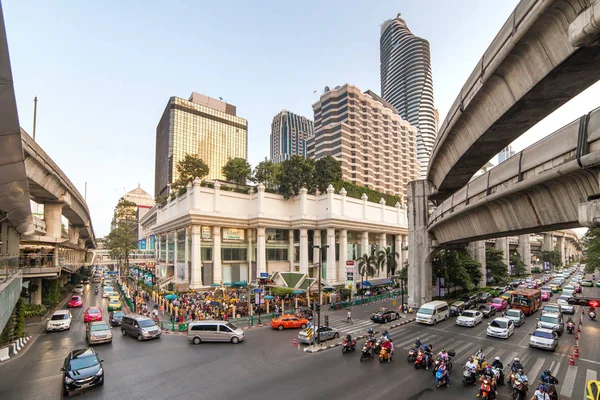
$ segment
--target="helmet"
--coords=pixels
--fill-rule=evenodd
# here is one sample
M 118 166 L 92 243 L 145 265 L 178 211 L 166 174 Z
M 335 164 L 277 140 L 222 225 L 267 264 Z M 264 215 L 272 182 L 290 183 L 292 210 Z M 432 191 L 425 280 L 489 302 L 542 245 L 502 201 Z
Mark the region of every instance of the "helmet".
M 500 357 L 496 356 L 495 359 L 496 361 L 500 361 Z
M 419 339 L 417 336 L 416 341 L 420 341 L 420 337 Z
M 549 369 L 545 369 L 544 372 L 545 375 L 551 375 L 551 371 Z
M 371 328 L 369 328 L 368 333 L 371 334 L 373 333 L 373 329 Z
M 444 353 L 446 352 L 446 349 L 444 348 L 442 348 L 441 352 Z
M 428 345 L 426 343 L 423 347 L 424 350 L 427 350 L 428 349 Z
M 541 391 L 545 391 L 545 387 L 543 384 L 539 386 L 539 390 Z
M 519 358 L 515 357 L 514 360 L 514 362 L 520 362 Z

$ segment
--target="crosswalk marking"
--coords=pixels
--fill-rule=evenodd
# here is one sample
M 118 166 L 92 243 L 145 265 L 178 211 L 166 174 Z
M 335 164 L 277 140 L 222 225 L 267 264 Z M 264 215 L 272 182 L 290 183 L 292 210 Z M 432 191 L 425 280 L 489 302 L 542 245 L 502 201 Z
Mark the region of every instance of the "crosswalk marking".
M 546 360 L 543 358 L 538 358 L 534 365 L 533 366 L 529 371 L 528 376 L 530 380 L 530 382 L 534 382 L 536 381 L 540 371 L 542 368 Z
M 469 342 L 453 350 L 455 351 L 457 355 L 462 354 L 468 348 L 472 346 L 472 343 L 469 343 Z
M 554 369 L 552 369 L 553 372 L 553 376 L 557 376 L 557 375 L 559 371 L 561 366 L 561 362 L 557 362 L 557 363 Z
M 587 387 L 587 382 L 591 380 L 596 381 L 597 379 L 597 371 L 589 369 L 587 369 L 586 374 L 586 378 L 585 382 Z
M 566 375 L 563 381 L 562 387 L 560 392 L 561 396 L 565 396 L 571 398 L 573 390 L 578 367 L 577 366 L 569 365 L 567 369 Z
M 416 340 L 416 338 L 412 338 L 410 339 L 405 341 L 398 344 L 398 347 L 402 347 L 406 350 L 410 349 L 414 344 Z M 427 334 L 420 337 L 421 340 L 423 344 L 424 343 L 431 338 L 436 337 L 436 335 Z
M 507 376 L 510 370 L 511 369 L 509 363 L 510 365 L 513 361 L 516 356 L 517 358 L 518 353 L 516 352 L 511 352 L 506 359 L 507 359 L 507 361 L 504 370 L 504 375 Z

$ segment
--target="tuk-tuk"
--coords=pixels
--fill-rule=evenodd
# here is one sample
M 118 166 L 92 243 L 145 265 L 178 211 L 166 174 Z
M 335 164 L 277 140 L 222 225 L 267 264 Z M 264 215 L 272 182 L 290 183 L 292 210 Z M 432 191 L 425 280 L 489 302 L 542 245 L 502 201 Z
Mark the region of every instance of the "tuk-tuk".
M 461 301 L 455 301 L 450 307 L 450 316 L 457 316 L 461 314 L 466 308 L 465 302 Z
M 312 320 L 313 318 L 313 310 L 307 307 L 299 307 L 296 311 L 295 316 L 301 318 L 305 318 L 309 320 Z

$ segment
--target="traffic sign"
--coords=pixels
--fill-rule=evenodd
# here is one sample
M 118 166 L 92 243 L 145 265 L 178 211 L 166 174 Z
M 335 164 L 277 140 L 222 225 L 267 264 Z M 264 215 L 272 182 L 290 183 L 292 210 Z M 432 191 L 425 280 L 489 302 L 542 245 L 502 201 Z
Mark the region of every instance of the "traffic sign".
M 393 298 L 393 300 L 397 300 L 397 296 L 394 295 Z
M 395 306 L 397 305 L 397 301 L 395 300 L 394 299 L 392 303 L 394 307 Z
M 268 276 L 269 276 L 267 272 L 261 272 L 260 275 L 261 278 L 268 278 Z

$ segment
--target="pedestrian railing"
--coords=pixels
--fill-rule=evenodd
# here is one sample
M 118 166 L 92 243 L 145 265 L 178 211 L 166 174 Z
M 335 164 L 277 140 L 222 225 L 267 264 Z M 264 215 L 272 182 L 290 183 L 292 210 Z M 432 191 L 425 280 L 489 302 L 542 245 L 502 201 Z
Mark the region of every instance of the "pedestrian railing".
M 344 308 L 380 301 L 395 297 L 396 296 L 401 296 L 402 291 L 394 291 L 388 292 L 383 294 L 358 298 L 353 300 L 333 303 L 330 304 L 330 310 L 338 310 Z

